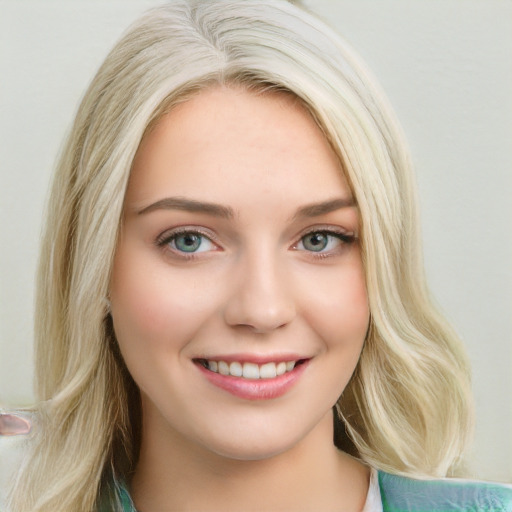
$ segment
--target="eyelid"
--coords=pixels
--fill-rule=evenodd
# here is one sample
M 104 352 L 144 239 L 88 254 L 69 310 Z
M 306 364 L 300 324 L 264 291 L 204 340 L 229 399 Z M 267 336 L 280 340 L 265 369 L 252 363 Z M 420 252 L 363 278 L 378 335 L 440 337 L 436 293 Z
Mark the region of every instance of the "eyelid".
M 311 226 L 301 231 L 297 237 L 297 242 L 293 243 L 295 245 L 304 237 L 309 234 L 316 233 L 324 233 L 328 235 L 351 238 L 355 240 L 359 239 L 355 230 L 349 230 L 339 226 L 327 225 L 318 225 L 316 226 Z
M 164 231 L 158 235 L 155 241 L 157 244 L 164 243 L 169 239 L 178 235 L 186 233 L 198 234 L 210 239 L 211 241 L 215 242 L 217 238 L 215 234 L 209 230 L 200 226 L 189 225 L 185 225 L 168 229 Z

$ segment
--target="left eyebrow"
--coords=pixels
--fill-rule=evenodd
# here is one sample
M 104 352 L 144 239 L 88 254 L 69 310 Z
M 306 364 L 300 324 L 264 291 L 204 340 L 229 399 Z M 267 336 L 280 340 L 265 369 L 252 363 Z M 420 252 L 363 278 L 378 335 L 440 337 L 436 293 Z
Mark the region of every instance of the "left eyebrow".
M 313 203 L 299 208 L 292 218 L 292 220 L 314 217 L 322 215 L 344 208 L 355 207 L 356 205 L 355 200 L 351 197 L 349 198 L 338 198 L 317 203 Z

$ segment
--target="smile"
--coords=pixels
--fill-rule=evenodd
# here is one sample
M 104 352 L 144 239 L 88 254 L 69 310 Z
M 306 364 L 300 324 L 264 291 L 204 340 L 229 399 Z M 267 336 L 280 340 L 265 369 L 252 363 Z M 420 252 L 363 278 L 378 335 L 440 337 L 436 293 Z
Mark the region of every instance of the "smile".
M 247 400 L 267 400 L 274 399 L 286 394 L 299 380 L 311 361 L 311 359 L 291 359 L 283 361 L 266 361 L 258 362 L 239 360 L 211 359 L 197 358 L 192 361 L 208 381 L 216 387 L 237 397 Z
M 272 379 L 292 371 L 296 365 L 300 364 L 303 360 L 293 361 L 269 362 L 259 365 L 255 363 L 249 362 L 234 361 L 230 363 L 225 361 L 207 360 L 203 359 L 198 362 L 212 372 L 227 376 L 240 377 L 253 380 L 262 379 Z

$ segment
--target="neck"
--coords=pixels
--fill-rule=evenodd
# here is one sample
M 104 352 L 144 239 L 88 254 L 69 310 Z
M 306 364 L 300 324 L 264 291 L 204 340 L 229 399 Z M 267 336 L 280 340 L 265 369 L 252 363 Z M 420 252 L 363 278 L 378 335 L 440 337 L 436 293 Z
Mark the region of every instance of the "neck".
M 175 432 L 167 429 L 151 430 L 151 435 L 143 436 L 139 461 L 131 485 L 132 497 L 139 512 L 149 512 L 159 510 L 203 510 L 228 512 L 242 509 L 248 511 L 275 510 L 330 510 L 361 511 L 367 494 L 369 475 L 368 469 L 356 460 L 340 451 L 333 445 L 332 412 L 325 417 L 305 438 L 292 448 L 271 457 L 258 460 L 238 460 L 221 456 L 187 440 Z

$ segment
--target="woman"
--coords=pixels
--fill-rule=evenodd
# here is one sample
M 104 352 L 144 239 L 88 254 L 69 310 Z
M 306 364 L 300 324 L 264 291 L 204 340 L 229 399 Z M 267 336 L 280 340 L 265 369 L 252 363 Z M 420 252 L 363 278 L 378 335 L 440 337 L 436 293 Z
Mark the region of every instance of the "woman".
M 410 510 L 444 510 L 455 492 L 462 510 L 488 498 L 506 506 L 506 488 L 420 483 L 387 474 L 426 478 L 454 475 L 471 431 L 471 406 L 467 362 L 460 343 L 429 300 L 421 266 L 415 198 L 408 157 L 399 130 L 379 90 L 351 50 L 330 29 L 299 7 L 285 1 L 175 2 L 150 12 L 134 25 L 106 59 L 83 100 L 55 177 L 41 261 L 38 301 L 36 362 L 40 404 L 33 448 L 12 494 L 12 510 L 86 510 L 136 507 L 140 510 L 320 510 L 404 509 L 402 489 L 419 485 L 418 502 Z

